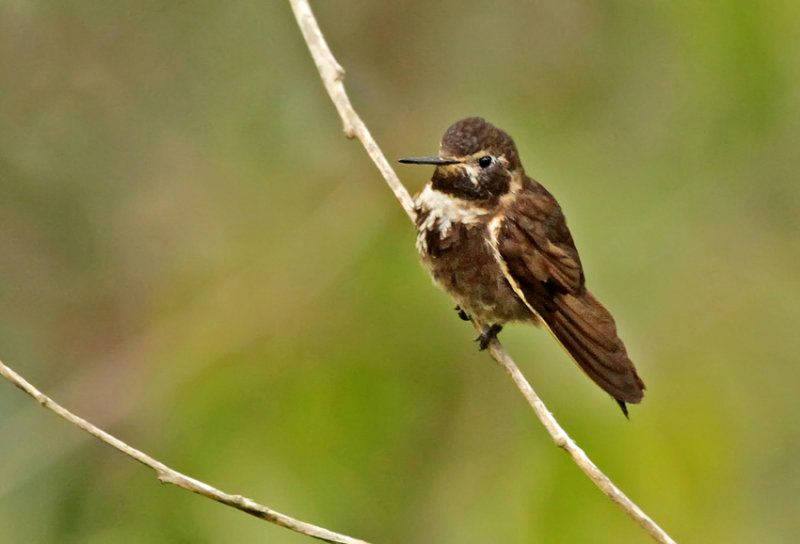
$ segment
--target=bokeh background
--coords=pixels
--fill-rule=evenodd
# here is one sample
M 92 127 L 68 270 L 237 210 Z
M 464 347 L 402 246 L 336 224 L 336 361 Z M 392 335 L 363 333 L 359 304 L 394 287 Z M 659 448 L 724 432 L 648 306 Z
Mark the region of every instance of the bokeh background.
M 506 375 L 472 344 L 473 330 L 460 320 L 417 262 L 412 226 L 359 145 L 345 139 L 286 2 L 242 0 L 71 2 L 0 1 L 0 358 L 68 407 L 181 471 L 314 523 L 378 543 L 463 543 L 648 542 L 647 536 L 594 487 L 550 440 Z M 618 484 L 680 542 L 796 542 L 800 531 L 799 215 L 800 211 L 800 4 L 794 0 L 659 1 L 385 2 L 314 2 L 321 25 L 346 73 L 352 100 L 389 157 L 430 154 L 451 121 L 480 114 L 515 136 L 528 172 L 560 198 L 583 259 L 590 287 L 613 312 L 649 392 L 627 422 L 610 399 L 583 376 L 545 332 L 509 326 L 501 338 L 563 425 Z M 47 413 L 13 387 L 0 384 L 0 543 L 306 542 L 310 540 L 156 481 L 151 472 Z M 429 168 L 402 166 L 399 174 L 413 193 L 426 182 Z

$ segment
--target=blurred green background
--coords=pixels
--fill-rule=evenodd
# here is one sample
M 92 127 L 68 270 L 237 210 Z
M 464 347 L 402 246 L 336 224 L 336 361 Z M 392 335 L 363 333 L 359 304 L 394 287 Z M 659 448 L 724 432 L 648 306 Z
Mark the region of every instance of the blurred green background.
M 648 542 L 647 536 L 598 491 L 551 441 L 505 374 L 470 341 L 474 335 L 417 262 L 413 228 L 360 146 L 346 139 L 285 1 L 184 1 L 46 2 L 5 0 L 0 12 L 0 358 L 66 406 L 181 471 L 299 518 L 381 544 L 419 543 Z M 583 259 L 590 287 L 613 312 L 649 392 L 628 423 L 608 396 L 583 376 L 545 332 L 510 326 L 501 337 L 555 415 L 595 461 L 678 541 L 795 543 L 800 533 L 800 410 L 798 235 L 800 208 L 800 4 L 794 0 L 497 2 L 314 2 L 333 52 L 346 68 L 351 99 L 390 159 L 433 153 L 446 126 L 463 116 L 482 115 L 515 136 L 526 170 L 560 198 Z M 306 542 L 310 540 L 175 488 L 159 486 L 151 472 L 50 415 L 8 384 L 0 386 L 0 543 Z M 432 173 L 421 167 L 397 169 L 413 193 Z

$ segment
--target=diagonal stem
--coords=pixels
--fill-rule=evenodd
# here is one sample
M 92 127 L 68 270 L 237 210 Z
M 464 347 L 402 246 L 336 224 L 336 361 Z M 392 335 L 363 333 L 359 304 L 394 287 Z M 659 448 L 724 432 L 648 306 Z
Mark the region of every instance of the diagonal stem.
M 243 496 L 228 494 L 201 481 L 180 473 L 133 447 L 66 409 L 44 394 L 9 367 L 0 362 L 0 374 L 20 389 L 35 399 L 45 408 L 55 413 L 67 421 L 155 471 L 160 482 L 174 485 L 227 505 L 264 520 L 299 533 L 333 544 L 370 544 L 365 541 L 334 532 L 326 529 L 291 517 L 271 509 Z
M 411 220 L 415 222 L 416 216 L 413 200 L 382 152 L 366 126 L 351 104 L 343 83 L 345 71 L 335 59 L 319 27 L 307 1 L 289 0 L 303 36 L 308 46 L 326 89 L 338 112 L 343 124 L 346 137 L 358 139 L 362 144 Z
M 307 0 L 289 0 L 300 28 L 319 72 L 324 85 L 343 122 L 346 136 L 360 141 L 413 222 L 416 216 L 412 199 L 351 104 L 343 83 L 344 71 L 334 57 L 324 38 Z M 506 370 L 557 445 L 566 451 L 585 474 L 608 496 L 652 536 L 654 540 L 663 544 L 675 544 L 674 540 L 631 500 L 597 467 L 580 447 L 571 439 L 535 392 L 517 366 L 498 341 L 494 339 L 488 344 L 489 352 L 493 359 Z

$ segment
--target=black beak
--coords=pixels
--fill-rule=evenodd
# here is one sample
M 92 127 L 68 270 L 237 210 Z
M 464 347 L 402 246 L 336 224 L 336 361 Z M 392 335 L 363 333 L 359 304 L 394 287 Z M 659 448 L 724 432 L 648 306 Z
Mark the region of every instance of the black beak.
M 446 165 L 457 164 L 461 162 L 457 160 L 449 159 L 442 158 L 438 156 L 428 156 L 430 157 L 407 158 L 398 159 L 400 163 L 411 164 L 419 164 L 442 165 Z

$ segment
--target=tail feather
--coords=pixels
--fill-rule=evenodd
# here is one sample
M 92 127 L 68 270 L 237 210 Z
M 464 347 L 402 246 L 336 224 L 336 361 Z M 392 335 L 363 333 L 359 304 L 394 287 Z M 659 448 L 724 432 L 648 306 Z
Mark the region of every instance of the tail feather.
M 580 295 L 564 294 L 556 296 L 553 305 L 545 318 L 551 331 L 587 375 L 598 385 L 615 398 L 627 415 L 626 403 L 637 403 L 641 401 L 645 387 L 627 353 L 624 345 L 618 336 L 613 318 L 610 314 L 589 291 L 583 291 Z

